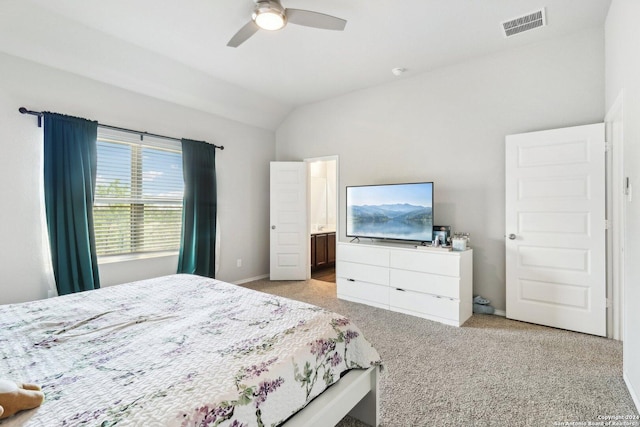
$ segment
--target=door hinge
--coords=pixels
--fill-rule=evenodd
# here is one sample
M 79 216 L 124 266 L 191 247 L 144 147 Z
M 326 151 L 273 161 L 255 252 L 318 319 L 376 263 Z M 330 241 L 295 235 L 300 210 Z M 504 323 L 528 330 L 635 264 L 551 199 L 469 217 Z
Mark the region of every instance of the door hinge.
M 606 308 L 612 308 L 612 303 L 610 298 L 606 298 Z
M 611 220 L 605 219 L 605 230 L 609 230 L 611 227 Z
M 612 144 L 609 142 L 605 142 L 605 152 L 611 152 L 612 150 Z

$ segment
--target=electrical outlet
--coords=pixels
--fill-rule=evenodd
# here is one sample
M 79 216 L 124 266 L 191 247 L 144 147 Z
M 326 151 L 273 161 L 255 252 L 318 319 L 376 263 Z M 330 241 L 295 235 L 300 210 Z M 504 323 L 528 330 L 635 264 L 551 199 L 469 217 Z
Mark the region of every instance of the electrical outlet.
M 242 267 L 242 259 L 237 259 L 237 263 L 236 261 L 237 267 Z

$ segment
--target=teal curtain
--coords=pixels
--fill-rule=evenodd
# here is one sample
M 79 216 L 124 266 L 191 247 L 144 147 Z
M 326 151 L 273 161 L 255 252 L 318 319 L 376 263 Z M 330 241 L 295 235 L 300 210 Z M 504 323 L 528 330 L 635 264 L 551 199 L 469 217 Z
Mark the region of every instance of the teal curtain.
M 63 295 L 88 290 L 100 288 L 93 224 L 93 205 L 96 177 L 97 153 L 96 145 L 97 135 L 97 122 L 53 113 L 44 113 L 44 185 L 46 214 L 54 275 L 59 295 Z
M 182 139 L 183 173 L 185 186 L 184 191 L 181 242 L 177 272 L 193 274 L 214 278 L 215 273 L 215 249 L 217 205 L 215 159 L 215 146 L 204 142 Z

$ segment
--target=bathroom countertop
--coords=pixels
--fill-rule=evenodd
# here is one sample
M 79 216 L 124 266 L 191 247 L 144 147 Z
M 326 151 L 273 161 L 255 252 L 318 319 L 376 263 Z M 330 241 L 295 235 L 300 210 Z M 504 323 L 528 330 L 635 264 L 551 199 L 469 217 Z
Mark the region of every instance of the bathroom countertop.
M 310 235 L 327 234 L 331 233 L 335 233 L 337 231 L 333 229 L 326 229 L 324 230 L 318 231 L 314 231 L 310 232 Z

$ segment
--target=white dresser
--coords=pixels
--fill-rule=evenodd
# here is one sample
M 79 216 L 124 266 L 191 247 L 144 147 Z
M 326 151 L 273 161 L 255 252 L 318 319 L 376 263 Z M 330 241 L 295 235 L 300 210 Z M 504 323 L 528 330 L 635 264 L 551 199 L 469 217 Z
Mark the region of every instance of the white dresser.
M 338 298 L 348 300 L 421 317 L 459 327 L 472 315 L 472 301 L 473 251 L 450 252 L 402 246 L 381 245 L 339 242 L 337 246 L 336 271 Z

